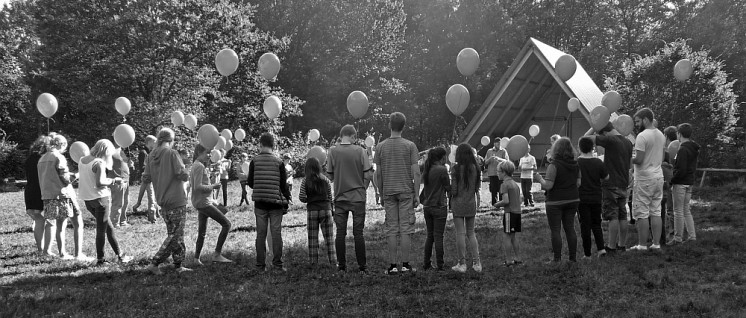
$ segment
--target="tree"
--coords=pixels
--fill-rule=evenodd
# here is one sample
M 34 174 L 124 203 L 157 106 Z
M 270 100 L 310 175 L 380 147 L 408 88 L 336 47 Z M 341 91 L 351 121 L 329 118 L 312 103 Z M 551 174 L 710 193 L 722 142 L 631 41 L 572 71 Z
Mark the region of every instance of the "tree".
M 707 50 L 693 51 L 683 39 L 669 43 L 655 54 L 629 61 L 618 78 L 607 78 L 606 89 L 618 91 L 624 98 L 623 106 L 619 111 L 632 115 L 640 108 L 649 107 L 655 114 L 661 128 L 686 122 L 692 124 L 695 133 L 693 138 L 703 147 L 700 156 L 702 166 L 716 165 L 718 163 L 710 160 L 718 157 L 719 152 L 723 151 L 724 147 L 732 142 L 731 135 L 737 119 L 737 112 L 736 96 L 732 89 L 735 81 L 729 81 L 727 73 L 723 70 L 724 64 L 713 59 Z M 689 59 L 695 68 L 690 78 L 684 82 L 677 82 L 672 75 L 675 63 L 684 58 Z
M 118 96 L 128 97 L 133 103 L 132 111 L 127 117 L 127 123 L 132 125 L 140 137 L 155 133 L 160 126 L 170 126 L 170 113 L 175 110 L 196 114 L 200 123 L 213 123 L 219 128 L 236 128 L 241 123 L 249 134 L 257 134 L 273 124 L 256 121 L 264 98 L 272 93 L 283 98 L 284 108 L 280 121 L 272 123 L 280 127 L 284 118 L 300 115 L 300 101 L 269 85 L 256 74 L 256 60 L 260 54 L 269 51 L 280 53 L 287 48 L 287 41 L 258 30 L 253 23 L 253 7 L 227 1 L 190 0 L 104 1 L 67 1 L 39 0 L 34 10 L 42 46 L 34 52 L 37 63 L 42 65 L 35 90 L 54 93 L 60 102 L 57 127 L 64 127 L 69 134 L 90 143 L 111 133 L 115 125 L 124 121 L 112 105 Z M 232 48 L 239 54 L 241 61 L 238 71 L 228 78 L 222 78 L 216 71 L 214 65 L 215 54 L 225 47 Z M 182 129 L 187 141 L 195 135 Z

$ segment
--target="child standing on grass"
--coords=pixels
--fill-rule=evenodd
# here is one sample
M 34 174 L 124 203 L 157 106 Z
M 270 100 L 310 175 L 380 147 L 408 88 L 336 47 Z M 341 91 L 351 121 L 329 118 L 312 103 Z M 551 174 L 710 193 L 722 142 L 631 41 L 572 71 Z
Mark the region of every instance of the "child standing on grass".
M 504 231 L 503 247 L 505 256 L 504 266 L 509 266 L 522 264 L 520 257 L 520 248 L 519 241 L 515 234 L 521 232 L 521 205 L 520 189 L 518 185 L 512 178 L 516 166 L 511 161 L 503 161 L 498 166 L 497 170 L 498 176 L 502 181 L 500 192 L 502 195 L 502 199 L 494 205 L 495 208 L 504 207 L 505 209 L 502 220 Z M 509 257 L 510 251 L 512 251 L 513 258 L 511 262 Z
M 126 211 L 129 205 L 129 182 L 130 172 L 134 167 L 132 161 L 127 157 L 122 148 L 116 148 L 112 157 L 113 163 L 113 175 L 121 178 L 121 183 L 110 185 L 111 195 L 111 222 L 115 228 L 130 226 L 127 220 Z
M 435 269 L 439 271 L 444 270 L 444 255 L 443 242 L 446 222 L 448 213 L 446 196 L 450 193 L 451 187 L 447 169 L 445 168 L 446 150 L 441 147 L 436 147 L 429 150 L 426 159 L 422 176 L 422 184 L 425 186 L 420 194 L 420 201 L 424 207 L 424 215 L 427 231 L 427 236 L 424 248 L 424 259 L 423 270 Z M 433 245 L 435 243 L 436 265 L 434 268 L 431 261 Z
M 24 188 L 24 195 L 26 212 L 32 219 L 34 223 L 33 230 L 38 254 L 43 255 L 44 253 L 51 254 L 50 248 L 52 235 L 55 225 L 51 220 L 46 220 L 43 215 L 44 205 L 42 198 L 37 164 L 42 155 L 47 152 L 47 148 L 49 143 L 49 137 L 40 135 L 32 145 L 29 150 L 27 159 L 25 163 L 25 171 L 27 180 L 27 184 Z
M 244 164 L 249 162 L 247 153 L 241 153 L 241 159 L 239 163 L 238 169 L 238 173 L 237 173 L 239 181 L 241 188 L 241 198 L 238 206 L 241 206 L 244 202 L 249 206 L 249 202 L 247 196 L 247 192 L 246 188 L 247 184 L 248 171 L 243 170 Z
M 81 211 L 77 202 L 77 196 L 72 186 L 75 175 L 69 172 L 67 161 L 63 154 L 67 148 L 67 141 L 64 136 L 54 133 L 50 133 L 48 150 L 39 160 L 37 165 L 41 196 L 44 203 L 43 215 L 46 220 L 54 220 L 56 224 L 56 240 L 60 258 L 68 260 L 74 258 L 67 253 L 65 247 L 65 231 L 67 227 L 67 219 L 72 217 L 75 231 L 75 256 L 78 260 L 85 261 L 91 260 L 82 253 L 83 228 L 84 228 Z M 48 255 L 52 255 L 47 249 Z
M 602 197 L 601 182 L 609 180 L 609 175 L 604 165 L 604 162 L 593 156 L 594 142 L 590 137 L 581 137 L 578 143 L 581 154 L 577 161 L 581 177 L 581 183 L 578 189 L 580 202 L 578 208 L 578 213 L 581 229 L 581 235 L 584 254 L 583 259 L 590 259 L 592 255 L 591 250 L 591 233 L 594 236 L 599 257 L 606 254 L 603 232 L 601 226 L 602 202 Z
M 162 208 L 162 216 L 167 227 L 168 235 L 159 249 L 148 268 L 153 274 L 160 275 L 161 271 L 158 266 L 165 261 L 169 256 L 173 257 L 174 265 L 178 273 L 188 272 L 192 270 L 182 266 L 185 257 L 184 230 L 187 208 L 187 200 L 183 187 L 183 183 L 188 180 L 188 174 L 177 151 L 171 148 L 174 140 L 174 131 L 168 128 L 162 128 L 158 134 L 156 147 L 148 157 L 142 177 L 142 186 L 146 187 L 153 184 L 157 204 Z
M 480 189 L 481 181 L 480 172 L 477 166 L 476 159 L 472 151 L 472 147 L 465 143 L 463 143 L 456 148 L 455 159 L 457 163 L 452 167 L 451 178 L 453 184 L 451 188 L 451 207 L 453 215 L 453 221 L 457 232 L 456 238 L 458 257 L 459 261 L 457 265 L 453 266 L 452 270 L 463 273 L 467 271 L 466 254 L 467 247 L 471 255 L 473 268 L 477 272 L 482 272 L 482 266 L 479 255 L 479 248 L 475 233 L 475 219 L 477 207 L 477 202 L 480 202 Z
M 192 205 L 198 212 L 198 232 L 194 257 L 196 265 L 202 266 L 203 264 L 200 259 L 202 249 L 204 242 L 208 218 L 211 218 L 220 224 L 222 228 L 217 241 L 214 253 L 211 258 L 213 262 L 224 263 L 233 262 L 221 255 L 223 245 L 231 228 L 231 222 L 224 216 L 228 211 L 225 206 L 218 205 L 210 199 L 210 193 L 221 186 L 220 182 L 211 184 L 208 172 L 205 166 L 209 159 L 209 151 L 199 143 L 195 148 L 194 153 L 194 161 L 191 168 L 190 179 L 193 188 L 191 198 Z
M 305 177 L 300 186 L 299 201 L 307 204 L 308 253 L 310 262 L 313 265 L 318 264 L 319 252 L 319 246 L 318 233 L 320 228 L 326 245 L 328 261 L 331 266 L 336 267 L 336 261 L 334 245 L 332 234 L 334 228 L 331 210 L 332 208 L 332 189 L 331 182 L 321 172 L 321 165 L 317 159 L 313 157 L 309 157 L 306 162 L 305 167 Z
M 113 185 L 121 185 L 124 180 L 120 177 L 108 178 L 106 175 L 106 169 L 112 169 L 113 163 L 113 155 L 116 150 L 113 144 L 107 139 L 100 139 L 91 150 L 89 155 L 80 159 L 79 166 L 80 173 L 79 192 L 80 198 L 85 201 L 86 208 L 96 219 L 96 241 L 97 265 L 102 265 L 108 262 L 104 259 L 104 246 L 107 238 L 110 245 L 120 262 L 125 263 L 131 261 L 132 258 L 121 252 L 110 216 L 111 212 L 111 191 L 109 187 Z

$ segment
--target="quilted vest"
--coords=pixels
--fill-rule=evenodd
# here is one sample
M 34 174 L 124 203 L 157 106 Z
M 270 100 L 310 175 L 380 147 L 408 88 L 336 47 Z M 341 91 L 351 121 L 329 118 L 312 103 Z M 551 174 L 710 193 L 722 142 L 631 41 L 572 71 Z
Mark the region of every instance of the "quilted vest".
M 252 195 L 252 200 L 277 204 L 282 204 L 285 202 L 280 190 L 280 169 L 285 169 L 282 160 L 272 154 L 266 153 L 261 153 L 253 159 L 254 169 L 254 183 Z

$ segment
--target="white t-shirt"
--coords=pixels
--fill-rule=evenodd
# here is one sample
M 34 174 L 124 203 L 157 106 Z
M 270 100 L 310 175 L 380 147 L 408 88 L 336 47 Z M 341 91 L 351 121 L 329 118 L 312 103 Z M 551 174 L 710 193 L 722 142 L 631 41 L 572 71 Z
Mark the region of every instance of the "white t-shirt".
M 533 167 L 536 166 L 536 160 L 534 156 L 530 155 L 521 158 L 519 162 L 519 167 L 521 170 L 521 178 L 524 179 L 532 179 L 533 177 Z
M 642 164 L 634 164 L 634 180 L 648 180 L 660 178 L 663 178 L 663 174 L 661 166 L 664 156 L 665 138 L 662 132 L 655 128 L 647 129 L 637 135 L 634 147 L 635 151 L 645 151 L 645 157 Z

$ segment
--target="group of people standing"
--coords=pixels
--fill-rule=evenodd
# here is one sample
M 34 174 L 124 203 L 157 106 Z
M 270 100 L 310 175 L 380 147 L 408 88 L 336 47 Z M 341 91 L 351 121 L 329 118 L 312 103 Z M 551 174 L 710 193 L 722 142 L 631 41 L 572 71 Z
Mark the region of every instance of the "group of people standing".
M 590 132 L 578 141 L 579 156 L 570 138 L 562 137 L 554 140 L 548 156 L 550 162 L 544 177 L 537 173 L 536 159 L 528 153 L 517 163 L 521 173 L 521 185 L 512 180 L 516 167 L 496 141 L 495 148 L 488 150 L 484 163 L 489 180 L 492 206 L 503 209 L 503 227 L 504 267 L 523 264 L 517 233 L 521 232 L 521 206 L 535 206 L 530 191 L 535 181 L 546 191 L 546 211 L 551 237 L 554 263 L 561 261 L 563 243 L 560 231 L 564 230 L 571 262 L 576 260 L 577 240 L 574 228 L 575 214 L 580 218 L 584 259 L 592 256 L 592 236 L 599 256 L 626 250 L 628 185 L 632 184 L 631 219 L 636 221 L 639 242 L 628 250 L 658 249 L 666 242 L 661 204 L 665 188 L 672 187 L 674 233 L 668 244 L 682 243 L 685 227 L 690 241 L 696 239 L 689 203 L 699 148 L 691 139 L 692 129 L 689 123 L 667 128 L 665 137 L 653 124 L 653 112 L 644 107 L 635 114 L 634 121 L 639 133 L 634 144 L 609 124 L 596 133 Z M 457 263 L 451 270 L 464 273 L 470 268 L 480 273 L 483 268 L 475 231 L 475 217 L 479 206 L 482 168 L 472 147 L 464 142 L 455 149 L 455 165 L 447 169 L 447 151 L 442 147 L 429 148 L 422 172 L 415 143 L 402 137 L 407 118 L 397 111 L 389 116 L 390 137 L 377 145 L 373 153 L 356 144 L 357 130 L 350 124 L 340 130 L 341 142 L 329 149 L 326 163 L 310 156 L 306 161 L 298 199 L 307 206 L 308 254 L 311 265 L 319 262 L 319 229 L 324 237 L 328 262 L 342 272 L 347 272 L 346 243 L 348 219 L 352 216 L 354 244 L 358 272 L 368 274 L 364 232 L 366 213 L 367 189 L 372 182 L 385 210 L 383 229 L 388 248 L 386 274 L 394 275 L 413 272 L 411 236 L 415 231 L 415 208 L 422 204 L 427 233 L 422 264 L 424 270 L 444 270 L 444 234 L 448 213 L 452 213 L 456 236 Z M 49 254 L 52 231 L 56 234 L 59 256 L 65 259 L 90 259 L 82 253 L 83 229 L 81 211 L 77 203 L 78 195 L 96 219 L 96 255 L 98 264 L 106 263 L 104 246 L 107 239 L 120 263 L 132 260 L 120 248 L 113 228 L 126 225 L 126 215 L 121 208 L 128 192 L 126 182 L 132 164 L 124 152 L 105 139 L 99 140 L 89 154 L 79 160 L 79 175 L 70 173 L 64 154 L 68 144 L 63 136 L 53 133 L 36 140 L 26 164 L 29 182 L 26 192 L 27 213 L 35 220 L 34 234 L 39 252 Z M 208 148 L 195 145 L 191 167 L 185 166 L 183 156 L 173 149 L 174 132 L 166 127 L 147 141 L 149 151 L 143 160 L 142 184 L 136 208 L 146 192 L 150 198 L 149 219 L 163 217 L 168 235 L 147 268 L 156 275 L 161 273 L 159 266 L 171 256 L 177 272 L 191 271 L 183 265 L 186 252 L 183 236 L 189 195 L 193 206 L 198 212 L 198 230 L 194 263 L 200 266 L 207 220 L 212 218 L 222 226 L 211 260 L 215 262 L 232 262 L 222 255 L 222 248 L 232 225 L 226 217 L 226 183 L 211 172 Z M 266 132 L 259 137 L 260 151 L 239 175 L 242 188 L 242 203 L 248 203 L 246 186 L 251 187 L 256 221 L 256 268 L 261 271 L 267 270 L 267 241 L 272 252 L 271 269 L 286 271 L 283 261 L 282 220 L 292 202 L 290 177 L 286 162 L 275 154 L 275 137 Z M 75 254 L 65 252 L 64 232 L 68 218 L 72 218 L 75 230 Z M 674 138 L 679 139 L 682 146 L 674 158 L 667 158 L 665 148 Z M 211 194 L 221 187 L 224 195 L 222 206 Z M 604 161 L 594 155 L 595 145 L 605 148 Z M 601 220 L 609 221 L 608 239 L 604 239 Z M 671 178 L 664 176 L 665 164 L 672 162 Z M 72 182 L 79 177 L 79 195 L 73 190 Z M 647 245 L 652 231 L 652 244 Z

